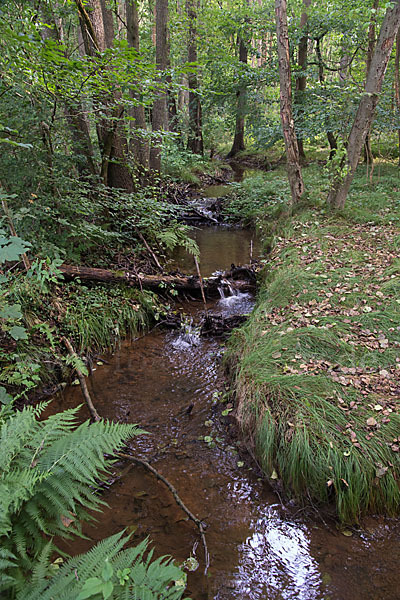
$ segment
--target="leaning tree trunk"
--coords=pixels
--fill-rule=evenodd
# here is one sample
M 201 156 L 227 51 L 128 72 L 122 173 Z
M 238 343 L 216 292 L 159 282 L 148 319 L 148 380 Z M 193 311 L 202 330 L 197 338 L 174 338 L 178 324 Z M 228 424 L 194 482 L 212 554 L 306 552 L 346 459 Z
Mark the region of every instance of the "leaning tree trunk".
M 153 105 L 152 116 L 152 125 L 153 133 L 159 133 L 167 129 L 167 94 L 163 72 L 167 69 L 169 58 L 168 33 L 168 0 L 156 0 L 156 64 L 159 72 L 158 87 Z M 150 169 L 156 172 L 160 172 L 161 168 L 161 148 L 162 144 L 160 139 L 152 141 L 150 152 Z
M 365 86 L 365 91 L 360 101 L 347 144 L 347 153 L 343 163 L 345 174 L 335 178 L 328 196 L 328 202 L 331 207 L 340 209 L 344 207 L 345 201 L 356 170 L 362 148 L 367 134 L 371 126 L 385 74 L 391 53 L 394 41 L 400 25 L 400 0 L 396 0 L 395 5 L 387 10 L 380 31 L 377 43 L 371 59 L 371 63 Z
M 188 81 L 189 83 L 189 127 L 187 148 L 196 154 L 203 155 L 204 150 L 202 130 L 202 109 L 199 94 L 199 90 L 198 77 L 195 69 L 198 67 L 192 67 L 193 70 L 189 73 Z M 199 0 L 186 0 L 186 9 L 189 23 L 187 52 L 188 50 L 188 62 L 193 64 L 197 62 L 197 29 L 196 25 L 197 17 L 197 12 L 199 8 Z
M 300 20 L 300 28 L 302 32 L 302 36 L 299 42 L 298 51 L 298 67 L 301 73 L 301 74 L 296 81 L 296 91 L 294 100 L 298 111 L 299 117 L 303 115 L 304 111 L 302 107 L 304 100 L 304 93 L 306 89 L 306 84 L 307 80 L 305 72 L 307 67 L 308 32 L 307 29 L 308 16 L 307 11 L 311 4 L 311 0 L 303 0 L 303 9 Z M 303 162 L 306 158 L 304 148 L 302 135 L 298 134 L 297 139 L 300 158 Z
M 134 89 L 131 93 L 132 99 L 138 103 L 130 110 L 133 121 L 131 147 L 139 174 L 139 178 L 143 180 L 149 165 L 149 146 L 145 136 L 147 128 L 144 105 L 139 102 L 139 94 L 136 88 L 140 83 L 135 81 L 134 84 Z M 127 39 L 128 45 L 139 53 L 140 49 L 139 24 L 138 9 L 136 0 L 125 0 L 125 5 L 127 32 Z
M 245 128 L 245 115 L 247 103 L 247 87 L 245 83 L 242 83 L 238 89 L 236 94 L 237 100 L 237 104 L 236 121 L 234 141 L 231 149 L 226 158 L 232 158 L 241 151 L 245 150 L 244 134 Z M 239 36 L 238 40 L 239 44 L 239 62 L 247 66 L 248 58 L 248 48 L 242 36 Z
M 292 111 L 291 71 L 290 66 L 288 29 L 287 22 L 287 5 L 286 0 L 276 0 L 275 5 L 277 36 L 278 57 L 280 81 L 280 96 L 281 116 L 282 126 L 287 158 L 287 164 L 288 176 L 291 192 L 292 204 L 294 205 L 298 203 L 304 191 L 304 185 L 302 177 L 297 140 L 296 136 Z

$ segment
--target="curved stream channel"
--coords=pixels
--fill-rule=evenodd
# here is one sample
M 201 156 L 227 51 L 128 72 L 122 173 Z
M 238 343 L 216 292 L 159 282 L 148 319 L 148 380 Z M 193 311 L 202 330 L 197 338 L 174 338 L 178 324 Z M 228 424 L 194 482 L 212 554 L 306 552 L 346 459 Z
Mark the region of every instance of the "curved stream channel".
M 96 541 L 126 528 L 133 533 L 134 543 L 149 535 L 158 554 L 171 554 L 179 561 L 186 560 L 198 540 L 196 554 L 201 566 L 197 571 L 189 574 L 187 595 L 196 600 L 206 599 L 221 600 L 362 600 L 372 599 L 395 600 L 399 599 L 400 529 L 397 521 L 368 519 L 366 531 L 346 537 L 333 526 L 312 520 L 296 507 L 282 504 L 240 449 L 234 433 L 234 418 L 222 415 L 218 405 L 224 392 L 224 378 L 220 362 L 223 348 L 218 340 L 201 338 L 188 320 L 186 330 L 168 332 L 156 330 L 131 344 L 125 343 L 102 367 L 98 366 L 90 379 L 90 387 L 99 413 L 105 418 L 137 423 L 150 433 L 136 438 L 130 445 L 132 453 L 148 461 L 170 480 L 190 510 L 207 523 L 207 540 L 211 561 L 208 576 L 204 576 L 203 551 L 197 529 L 177 505 L 169 491 L 143 468 L 118 464 L 115 469 L 123 474 L 103 495 L 109 506 L 100 516 L 97 525 L 84 528 L 91 540 L 66 543 L 63 548 L 74 554 L 87 550 Z M 216 269 L 249 261 L 250 232 L 213 228 L 197 235 L 202 251 L 202 269 L 205 276 Z M 253 300 L 249 295 L 238 294 L 209 304 L 210 312 L 223 315 L 242 314 L 251 311 Z M 70 387 L 50 405 L 53 412 L 83 403 L 80 388 Z M 203 308 L 200 302 L 187 302 L 180 308 L 197 323 Z M 82 419 L 87 419 L 86 409 L 81 408 Z

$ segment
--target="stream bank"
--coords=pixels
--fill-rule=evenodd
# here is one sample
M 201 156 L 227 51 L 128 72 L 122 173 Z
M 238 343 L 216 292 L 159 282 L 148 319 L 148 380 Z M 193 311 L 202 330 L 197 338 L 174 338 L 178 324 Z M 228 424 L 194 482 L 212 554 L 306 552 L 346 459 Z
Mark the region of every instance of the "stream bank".
M 179 309 L 186 314 L 186 327 L 179 331 L 164 332 L 156 330 L 130 344 L 126 343 L 91 375 L 89 382 L 99 413 L 106 418 L 137 423 L 150 433 L 135 439 L 129 450 L 149 462 L 171 481 L 190 510 L 207 523 L 206 534 L 211 560 L 208 576 L 204 579 L 202 549 L 199 544 L 196 553 L 201 568 L 189 574 L 187 595 L 196 600 L 277 600 L 283 598 L 290 600 L 364 600 L 368 598 L 395 600 L 398 596 L 398 562 L 400 558 L 400 529 L 396 521 L 370 519 L 363 533 L 345 537 L 331 524 L 326 526 L 289 503 L 284 504 L 270 488 L 238 439 L 230 399 L 225 397 L 226 392 L 221 360 L 222 348 L 218 340 L 201 338 L 196 326 L 203 312 L 201 302 L 185 302 Z M 199 541 L 198 531 L 186 518 L 169 493 L 152 475 L 136 467 L 125 473 L 126 465 L 121 463 L 117 469 L 125 474 L 103 494 L 110 507 L 100 515 L 98 526 L 84 529 L 90 539 L 65 544 L 64 549 L 73 554 L 86 550 L 97 540 L 125 528 L 132 532 L 134 544 L 148 535 L 154 543 L 157 554 L 171 554 L 180 562 L 186 559 Z M 208 311 L 217 315 L 250 313 L 254 301 L 249 294 L 236 294 L 208 303 Z M 82 403 L 79 388 L 70 387 L 52 402 L 51 411 L 55 412 Z M 86 409 L 82 408 L 81 418 L 87 420 Z M 203 258 L 201 267 L 207 273 L 207 264 Z M 248 241 L 241 246 L 248 251 Z

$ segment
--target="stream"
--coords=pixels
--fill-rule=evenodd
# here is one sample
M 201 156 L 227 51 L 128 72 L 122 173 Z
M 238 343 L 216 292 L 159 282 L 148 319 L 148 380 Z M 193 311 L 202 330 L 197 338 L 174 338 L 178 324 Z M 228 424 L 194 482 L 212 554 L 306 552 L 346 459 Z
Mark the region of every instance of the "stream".
M 73 555 L 88 550 L 96 541 L 125 528 L 133 534 L 133 542 L 137 543 L 148 535 L 154 544 L 156 555 L 171 554 L 180 562 L 189 557 L 194 547 L 200 567 L 188 576 L 187 596 L 195 600 L 371 600 L 399 600 L 400 528 L 398 520 L 368 518 L 363 531 L 346 538 L 330 521 L 327 525 L 289 503 L 283 504 L 262 478 L 238 439 L 234 418 L 229 414 L 230 404 L 224 404 L 225 382 L 221 362 L 223 346 L 219 340 L 201 338 L 196 327 L 204 308 L 199 301 L 189 301 L 177 306 L 186 315 L 184 327 L 179 331 L 164 331 L 157 329 L 132 343 L 123 343 L 115 355 L 106 357 L 107 364 L 99 365 L 88 381 L 98 412 L 105 418 L 140 424 L 149 434 L 137 437 L 129 444 L 131 452 L 149 462 L 173 484 L 189 509 L 207 524 L 206 536 L 211 562 L 208 574 L 204 577 L 204 554 L 197 529 L 177 505 L 168 489 L 141 467 L 129 467 L 121 463 L 115 467 L 123 476 L 102 494 L 109 506 L 98 518 L 98 523 L 83 529 L 90 539 L 62 543 L 64 548 Z M 204 276 L 233 262 L 240 264 L 248 262 L 251 233 L 236 229 L 211 228 L 196 233 L 201 249 L 201 263 Z M 249 294 L 221 293 L 221 298 L 208 304 L 210 313 L 225 315 L 250 313 L 254 300 Z M 80 388 L 71 386 L 51 402 L 51 412 L 57 412 L 82 403 Z M 186 258 L 181 255 L 176 258 L 182 270 Z M 83 421 L 89 417 L 83 406 L 80 415 Z

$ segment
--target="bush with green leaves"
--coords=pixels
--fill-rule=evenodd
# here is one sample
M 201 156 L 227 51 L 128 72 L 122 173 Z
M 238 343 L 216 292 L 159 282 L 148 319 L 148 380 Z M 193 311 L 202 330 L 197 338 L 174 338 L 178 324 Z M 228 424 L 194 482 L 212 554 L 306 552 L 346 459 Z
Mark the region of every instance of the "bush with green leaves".
M 69 560 L 59 569 L 54 561 L 56 548 L 52 537 L 70 537 L 81 534 L 81 523 L 93 519 L 88 511 L 98 510 L 103 503 L 96 491 L 100 482 L 105 481 L 113 461 L 110 456 L 125 445 L 130 437 L 143 433 L 136 425 L 102 421 L 77 425 L 77 408 L 54 415 L 44 420 L 38 420 L 47 404 L 25 408 L 20 412 L 14 412 L 9 402 L 0 412 L 0 588 L 3 598 L 22 600 L 48 599 L 69 600 L 92 598 L 114 599 L 131 598 L 180 600 L 185 588 L 185 574 L 166 557 L 152 561 L 152 552 L 146 558 L 147 539 L 134 548 L 123 549 L 130 539 L 121 533 L 102 541 L 87 553 Z

